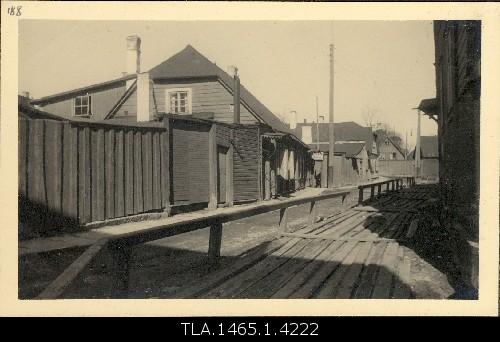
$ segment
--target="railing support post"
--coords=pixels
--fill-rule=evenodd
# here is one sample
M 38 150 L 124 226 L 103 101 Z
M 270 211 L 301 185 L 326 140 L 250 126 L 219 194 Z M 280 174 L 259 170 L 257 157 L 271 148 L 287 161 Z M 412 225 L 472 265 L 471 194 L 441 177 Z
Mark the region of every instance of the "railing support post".
M 370 187 L 370 200 L 373 200 L 374 198 L 375 187 L 376 186 L 372 185 Z
M 220 256 L 221 245 L 222 239 L 222 225 L 221 223 L 217 223 L 212 225 L 211 225 L 210 229 L 209 246 L 208 252 L 209 262 L 211 264 L 216 264 Z
M 381 193 L 381 186 L 383 185 L 379 184 L 378 183 L 377 190 L 377 196 L 380 197 Z
M 312 225 L 316 222 L 317 216 L 317 208 L 315 202 L 316 201 L 311 201 L 313 202 L 310 202 L 309 222 L 310 225 Z
M 359 190 L 358 200 L 358 204 L 361 204 L 363 201 L 364 192 L 364 188 L 362 187 L 360 187 Z
M 386 184 L 386 192 L 389 192 L 390 187 L 390 183 L 388 181 Z
M 289 208 L 285 207 L 287 208 L 282 208 L 280 209 L 280 213 L 279 230 L 282 232 L 288 232 L 288 216 L 287 209 Z
M 391 180 L 391 191 L 394 191 L 395 189 L 395 181 L 393 180 Z

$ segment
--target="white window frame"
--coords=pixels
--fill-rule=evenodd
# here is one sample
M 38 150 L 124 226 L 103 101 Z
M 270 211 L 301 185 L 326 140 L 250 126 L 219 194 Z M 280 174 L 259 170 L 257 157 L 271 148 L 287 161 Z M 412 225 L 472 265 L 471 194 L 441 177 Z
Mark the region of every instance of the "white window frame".
M 90 94 L 86 94 L 84 95 L 80 95 L 73 98 L 72 102 L 72 106 L 73 116 L 82 117 L 87 117 L 92 116 L 93 110 L 93 106 L 92 95 Z M 88 109 L 87 113 L 85 114 L 76 114 L 76 98 L 87 97 L 88 99 L 89 105 L 87 105 Z
M 182 115 L 188 115 L 192 114 L 192 89 L 190 88 L 171 88 L 165 90 L 165 112 L 168 113 Z M 170 96 L 172 93 L 176 93 L 179 92 L 187 92 L 187 105 L 186 103 L 187 112 L 185 113 L 172 113 L 170 106 Z

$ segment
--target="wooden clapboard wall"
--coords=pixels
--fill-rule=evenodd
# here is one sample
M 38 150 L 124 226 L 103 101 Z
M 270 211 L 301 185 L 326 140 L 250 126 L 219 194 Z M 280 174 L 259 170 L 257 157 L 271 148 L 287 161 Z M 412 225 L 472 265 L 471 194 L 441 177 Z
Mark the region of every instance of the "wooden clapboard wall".
M 239 126 L 233 130 L 233 173 L 234 195 L 234 202 L 238 202 L 258 200 L 260 195 L 259 179 L 260 165 L 259 132 L 257 127 L 243 127 Z
M 107 124 L 19 118 L 19 158 L 18 169 L 19 173 L 20 235 L 24 238 L 47 235 L 55 232 L 66 231 L 90 222 L 101 221 L 152 211 L 164 210 L 168 205 L 169 182 L 168 165 L 169 152 L 167 129 L 161 124 L 153 124 L 138 126 L 128 125 L 124 126 Z
M 201 203 L 208 203 L 209 199 L 209 169 L 208 162 L 209 132 L 211 125 L 208 123 L 184 120 L 168 119 L 171 120 L 172 134 L 172 190 L 171 199 L 173 205 L 187 205 Z

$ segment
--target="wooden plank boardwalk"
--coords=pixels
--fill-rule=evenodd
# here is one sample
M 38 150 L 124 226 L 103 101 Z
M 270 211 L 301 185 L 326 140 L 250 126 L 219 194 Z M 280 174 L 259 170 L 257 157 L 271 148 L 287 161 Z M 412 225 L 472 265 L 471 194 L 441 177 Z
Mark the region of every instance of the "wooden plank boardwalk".
M 408 257 L 411 252 L 404 244 L 414 233 L 409 234 L 409 228 L 419 215 L 419 210 L 436 197 L 429 187 L 404 189 L 395 193 L 383 195 L 368 205 L 357 206 L 335 214 L 311 225 L 307 225 L 292 232 L 282 232 L 269 244 L 262 248 L 256 248 L 242 256 L 233 263 L 195 280 L 173 295 L 174 298 L 350 298 L 389 298 L 408 299 L 414 297 L 410 284 L 413 258 Z

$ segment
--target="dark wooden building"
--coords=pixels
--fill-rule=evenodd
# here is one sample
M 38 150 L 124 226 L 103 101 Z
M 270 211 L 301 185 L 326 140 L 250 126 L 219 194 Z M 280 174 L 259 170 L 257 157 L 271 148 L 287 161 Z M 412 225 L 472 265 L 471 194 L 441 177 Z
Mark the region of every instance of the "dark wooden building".
M 456 247 L 460 250 L 459 257 L 463 262 L 465 278 L 477 287 L 478 265 L 477 252 L 479 229 L 479 187 L 480 139 L 481 29 L 481 21 L 434 21 L 436 85 L 436 99 L 424 99 L 419 106 L 420 110 L 438 122 L 438 139 L 439 173 L 442 207 L 442 221 L 463 243 Z

